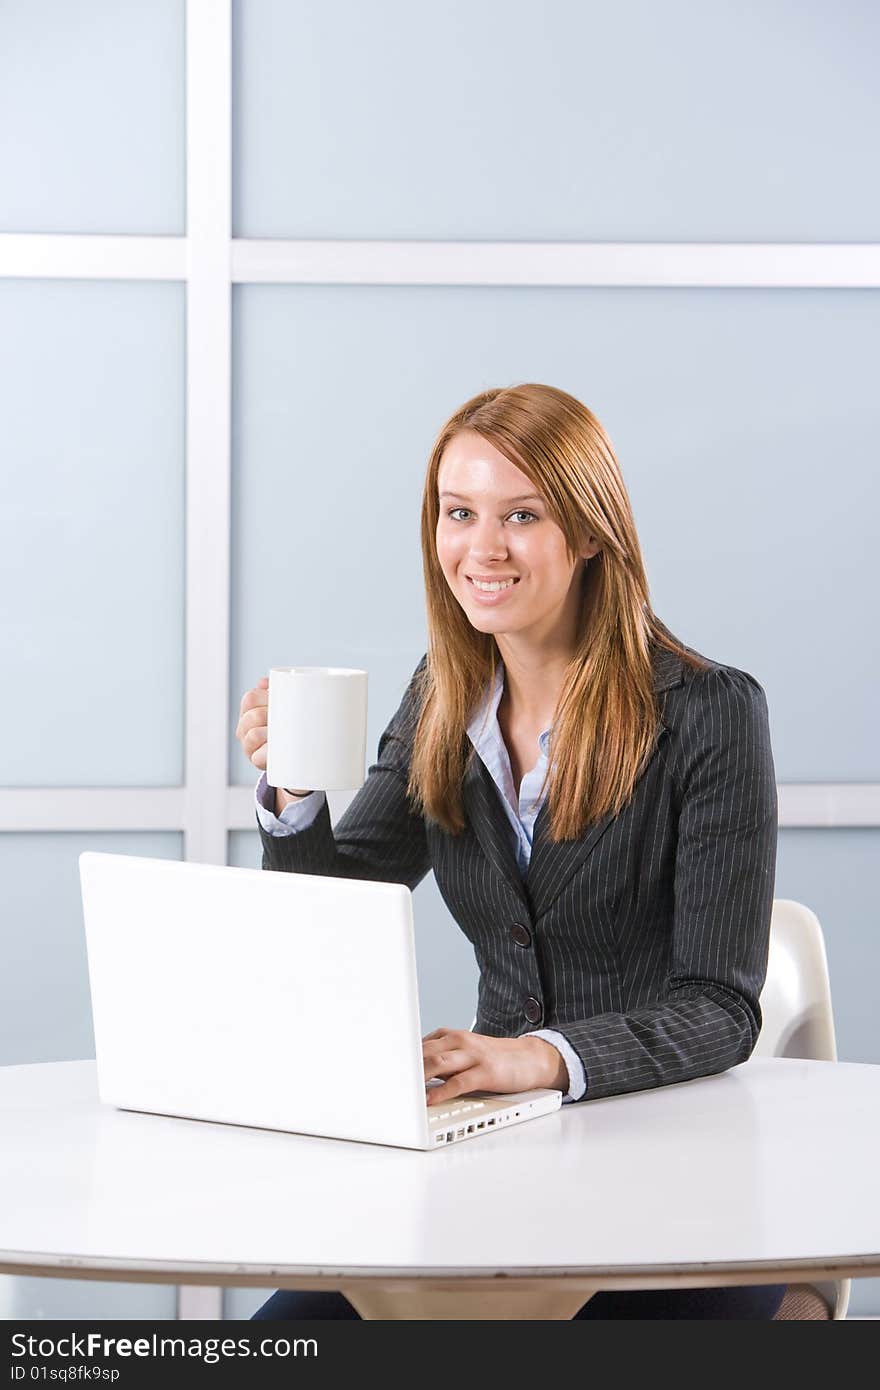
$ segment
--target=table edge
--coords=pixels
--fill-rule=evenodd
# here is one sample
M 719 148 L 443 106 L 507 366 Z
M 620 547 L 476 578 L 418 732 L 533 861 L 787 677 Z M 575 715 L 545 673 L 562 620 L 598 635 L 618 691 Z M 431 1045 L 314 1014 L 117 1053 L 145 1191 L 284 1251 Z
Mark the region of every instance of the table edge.
M 770 1261 L 708 1261 L 691 1264 L 551 1267 L 519 1266 L 500 1269 L 496 1267 L 305 1266 L 286 1264 L 254 1266 L 220 1263 L 150 1261 L 0 1250 L 0 1274 L 21 1277 L 50 1277 L 127 1282 L 188 1284 L 233 1287 L 337 1288 L 342 1283 L 378 1281 L 406 1285 L 425 1279 L 482 1285 L 553 1280 L 569 1282 L 582 1281 L 592 1287 L 611 1289 L 677 1287 L 705 1287 L 751 1283 L 797 1283 L 839 1279 L 880 1277 L 880 1254 Z

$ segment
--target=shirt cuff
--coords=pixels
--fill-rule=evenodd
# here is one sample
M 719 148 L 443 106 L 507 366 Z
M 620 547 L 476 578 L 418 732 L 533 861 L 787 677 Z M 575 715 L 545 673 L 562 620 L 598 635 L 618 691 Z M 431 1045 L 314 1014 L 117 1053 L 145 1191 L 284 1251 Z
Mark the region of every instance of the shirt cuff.
M 566 1038 L 560 1033 L 554 1030 L 538 1030 L 528 1035 L 541 1038 L 550 1043 L 559 1050 L 567 1067 L 569 1080 L 569 1091 L 563 1098 L 563 1102 L 580 1100 L 586 1092 L 586 1077 L 584 1065 Z
M 268 786 L 266 773 L 263 772 L 257 784 L 255 794 L 257 819 L 267 833 L 280 837 L 288 836 L 308 828 L 315 820 L 321 807 L 325 793 L 321 790 L 315 790 L 302 799 L 290 803 L 282 810 L 280 818 L 275 815 L 275 789 Z

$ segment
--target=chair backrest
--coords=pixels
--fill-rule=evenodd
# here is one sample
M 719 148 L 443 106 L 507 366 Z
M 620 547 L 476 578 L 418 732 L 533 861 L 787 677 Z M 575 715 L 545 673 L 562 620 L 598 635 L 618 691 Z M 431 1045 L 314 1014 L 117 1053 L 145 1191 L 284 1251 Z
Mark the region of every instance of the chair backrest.
M 760 1034 L 753 1055 L 801 1058 L 837 1062 L 837 1052 L 827 960 L 822 930 L 816 915 L 802 903 L 786 899 L 774 899 L 772 907 L 767 975 L 760 999 L 763 1020 Z M 845 1319 L 851 1288 L 851 1280 L 815 1281 L 809 1286 L 819 1292 L 829 1307 L 833 1320 Z
M 767 976 L 760 998 L 763 1024 L 753 1055 L 837 1061 L 837 1054 L 827 962 L 823 934 L 818 919 L 809 908 L 793 900 L 775 899 L 772 908 Z

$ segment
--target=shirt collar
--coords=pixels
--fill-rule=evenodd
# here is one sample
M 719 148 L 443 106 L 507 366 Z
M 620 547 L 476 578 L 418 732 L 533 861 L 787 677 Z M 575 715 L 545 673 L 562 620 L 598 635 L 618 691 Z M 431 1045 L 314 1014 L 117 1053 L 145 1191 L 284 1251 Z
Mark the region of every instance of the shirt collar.
M 490 743 L 494 743 L 502 737 L 497 717 L 497 711 L 504 688 L 505 672 L 503 663 L 499 660 L 496 664 L 494 682 L 476 711 L 467 728 L 468 735 L 478 754 Z M 551 729 L 549 726 L 539 736 L 539 748 L 542 755 L 546 757 Z

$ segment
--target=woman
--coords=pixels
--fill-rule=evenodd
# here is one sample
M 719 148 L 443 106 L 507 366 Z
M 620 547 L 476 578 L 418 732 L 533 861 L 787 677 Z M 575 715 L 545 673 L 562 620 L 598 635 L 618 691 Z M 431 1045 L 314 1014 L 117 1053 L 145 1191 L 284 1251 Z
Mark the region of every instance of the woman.
M 377 762 L 334 831 L 323 792 L 256 788 L 264 868 L 403 882 L 413 889 L 430 868 L 455 919 L 473 944 L 481 975 L 475 1031 L 439 1028 L 422 1040 L 429 1105 L 469 1092 L 559 1087 L 566 1103 L 659 1086 L 717 1072 L 748 1059 L 760 1030 L 759 994 L 765 977 L 776 854 L 776 789 L 764 691 L 750 674 L 703 658 L 677 640 L 653 614 L 631 504 L 610 443 L 598 419 L 574 397 L 547 385 L 529 384 L 483 392 L 456 411 L 440 432 L 429 462 L 420 517 L 430 645 L 380 742 Z M 785 1287 L 597 1293 L 576 1318 L 773 1317 Z M 342 1294 L 276 1292 L 255 1318 L 357 1317 Z M 243 697 L 237 735 L 254 765 L 266 768 L 266 680 Z

